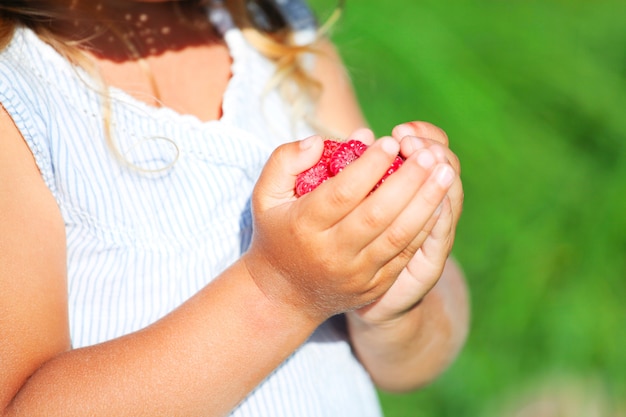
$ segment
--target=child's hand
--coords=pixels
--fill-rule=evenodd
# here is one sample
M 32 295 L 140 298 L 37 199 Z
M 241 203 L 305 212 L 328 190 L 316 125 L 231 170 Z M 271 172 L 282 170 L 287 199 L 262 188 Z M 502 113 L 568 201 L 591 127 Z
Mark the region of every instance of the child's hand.
M 294 196 L 295 177 L 320 159 L 323 145 L 322 137 L 312 137 L 302 142 L 283 145 L 274 152 L 263 172 L 253 194 L 254 235 L 250 249 L 243 259 L 254 280 L 269 299 L 290 308 L 294 314 L 304 314 L 309 319 L 321 321 L 335 314 L 367 305 L 381 296 L 393 285 L 396 278 L 422 244 L 423 230 L 444 197 L 455 174 L 449 164 L 427 164 L 435 161 L 435 156 L 428 149 L 418 150 L 410 155 L 400 169 L 372 194 L 367 196 L 400 150 L 400 144 L 390 137 L 382 138 L 371 145 L 361 157 L 349 165 L 338 175 L 326 181 L 314 191 L 300 198 Z M 449 180 L 443 183 L 437 182 L 437 178 Z
M 454 240 L 456 225 L 462 209 L 463 195 L 461 181 L 457 176 L 438 209 L 415 242 L 419 248 L 391 288 L 377 301 L 356 312 L 360 319 L 373 323 L 382 323 L 397 318 L 417 304 L 434 286 L 440 278 Z M 391 134 L 401 143 L 401 152 L 405 158 L 423 149 L 429 149 L 435 157 L 437 163 L 446 163 L 451 165 L 457 173 L 460 171 L 459 160 L 448 148 L 448 138 L 442 130 L 428 123 L 412 122 L 397 126 Z
M 430 150 L 434 152 L 439 161 L 445 161 L 451 165 L 460 177 L 461 169 L 459 159 L 449 148 L 449 140 L 447 134 L 441 128 L 426 122 L 414 121 L 405 123 L 395 126 L 392 132 L 392 136 L 399 141 L 408 136 L 409 140 L 403 141 L 401 152 L 405 157 L 424 147 L 428 146 Z M 463 201 L 463 190 L 460 178 L 457 178 L 448 192 L 448 196 L 450 200 L 453 213 L 453 220 L 455 229 L 462 211 Z

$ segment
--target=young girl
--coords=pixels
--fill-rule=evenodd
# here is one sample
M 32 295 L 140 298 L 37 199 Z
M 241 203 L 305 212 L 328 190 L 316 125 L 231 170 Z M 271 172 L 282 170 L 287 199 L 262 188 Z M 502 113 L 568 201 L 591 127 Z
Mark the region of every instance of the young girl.
M 448 258 L 463 200 L 457 162 L 442 131 L 426 123 L 404 123 L 379 140 L 366 128 L 340 60 L 323 38 L 306 48 L 294 46 L 288 26 L 271 35 L 252 28 L 243 2 L 92 0 L 16 0 L 0 4 L 0 416 L 343 416 L 380 416 L 375 387 L 395 391 L 411 390 L 433 379 L 454 359 L 465 338 L 468 318 L 466 292 L 461 273 Z M 297 174 L 315 164 L 322 154 L 323 136 L 313 135 L 321 128 L 371 145 L 361 157 L 311 193 L 296 199 L 294 185 Z M 399 152 L 407 159 L 373 194 L 369 193 Z

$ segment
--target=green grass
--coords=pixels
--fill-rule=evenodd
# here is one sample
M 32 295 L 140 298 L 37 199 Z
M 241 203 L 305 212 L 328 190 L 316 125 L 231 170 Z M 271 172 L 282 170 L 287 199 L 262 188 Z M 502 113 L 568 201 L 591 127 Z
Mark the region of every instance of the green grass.
M 497 411 L 504 401 L 552 382 L 557 374 L 569 383 L 581 382 L 583 392 L 602 391 L 608 398 L 602 417 L 617 416 L 609 407 L 625 407 L 626 389 L 626 24 L 626 2 L 619 0 L 467 1 L 363 0 L 348 1 L 345 13 L 332 34 L 348 66 L 368 120 L 379 136 L 387 134 L 396 123 L 416 119 L 432 121 L 445 129 L 462 163 L 466 199 L 454 253 L 465 269 L 472 295 L 473 315 L 471 335 L 460 358 L 438 381 L 416 393 L 401 395 L 381 394 L 386 416 L 461 417 L 513 415 Z M 333 0 L 312 1 L 322 15 L 332 8 Z

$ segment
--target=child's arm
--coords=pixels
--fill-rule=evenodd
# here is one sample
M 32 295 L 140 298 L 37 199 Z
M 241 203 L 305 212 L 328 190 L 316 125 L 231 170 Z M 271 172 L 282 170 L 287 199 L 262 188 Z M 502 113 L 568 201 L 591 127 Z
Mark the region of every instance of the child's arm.
M 4 109 L 0 106 L 0 412 L 1 416 L 55 416 L 225 415 L 307 337 L 318 323 L 281 305 L 270 303 L 251 278 L 243 263 L 237 263 L 187 303 L 160 321 L 139 332 L 95 346 L 71 350 L 68 325 L 65 236 L 63 221 L 55 200 L 43 182 L 29 149 Z
M 362 306 L 383 295 L 405 264 L 395 260 L 420 233 L 429 216 L 413 217 L 414 204 L 424 198 L 421 185 L 432 174 L 417 163 L 417 156 L 410 157 L 394 175 L 394 180 L 365 199 L 399 150 L 398 142 L 390 138 L 378 142 L 341 173 L 299 200 L 292 193 L 296 175 L 319 160 L 323 145 L 321 136 L 281 146 L 271 157 L 253 193 L 253 207 L 255 224 L 252 245 L 244 257 L 175 311 L 141 331 L 90 347 L 71 349 L 68 331 L 64 224 L 55 202 L 43 182 L 27 146 L 6 112 L 0 107 L 0 268 L 0 371 L 0 416 L 60 415 L 64 416 L 185 415 L 224 416 L 307 338 L 320 323 L 335 314 Z M 379 210 L 390 196 L 400 191 L 404 194 L 391 209 Z
M 390 290 L 380 299 L 366 308 L 348 314 L 348 323 L 357 354 L 368 368 L 380 388 L 393 391 L 403 391 L 423 385 L 431 381 L 447 368 L 460 351 L 467 335 L 469 324 L 469 310 L 467 289 L 462 271 L 449 256 L 454 241 L 456 226 L 462 209 L 463 193 L 460 179 L 456 178 L 442 203 L 441 212 L 435 215 L 424 230 L 427 237 Z M 437 161 L 449 162 L 458 173 L 460 169 L 458 158 L 449 150 L 447 137 L 441 129 L 424 122 L 412 122 L 397 126 L 392 133 L 399 140 L 408 135 L 413 137 L 402 142 L 408 154 L 425 147 L 433 151 Z
M 347 314 L 349 329 L 356 353 L 370 373 L 374 381 L 380 389 L 392 392 L 403 392 L 418 388 L 432 382 L 453 362 L 463 345 L 468 331 L 468 301 L 463 274 L 453 260 L 449 259 L 443 272 L 436 285 L 418 304 L 396 319 L 385 322 L 369 322 L 354 312 Z
M 421 247 L 394 285 L 381 301 L 360 311 L 347 314 L 349 331 L 355 351 L 380 388 L 395 391 L 408 390 L 429 382 L 441 373 L 457 355 L 465 340 L 469 325 L 468 293 L 462 271 L 448 255 L 453 242 L 456 225 L 462 209 L 463 193 L 461 183 L 457 176 L 448 192 L 441 212 L 427 226 L 417 241 Z M 338 56 L 330 44 L 325 54 L 319 57 L 315 73 L 324 87 L 318 115 L 321 122 L 344 133 L 366 125 L 349 80 Z M 399 141 L 408 135 L 420 138 L 402 142 L 405 156 L 421 148 L 429 148 L 438 162 L 449 162 L 459 174 L 460 168 L 457 157 L 448 149 L 448 138 L 442 130 L 428 123 L 414 122 L 396 126 L 392 135 Z

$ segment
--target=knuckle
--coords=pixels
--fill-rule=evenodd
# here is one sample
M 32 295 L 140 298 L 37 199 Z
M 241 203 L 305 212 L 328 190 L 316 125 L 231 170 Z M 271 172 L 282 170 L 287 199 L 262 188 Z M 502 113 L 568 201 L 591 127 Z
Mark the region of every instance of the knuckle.
M 346 184 L 339 182 L 335 184 L 335 186 L 331 188 L 329 195 L 329 204 L 331 204 L 331 207 L 342 207 L 351 202 L 354 198 L 353 193 L 350 187 Z
M 436 186 L 427 187 L 422 194 L 422 199 L 428 207 L 435 208 L 440 204 L 442 200 L 445 195 L 445 191 L 440 188 Z
M 385 210 L 380 205 L 376 204 L 368 208 L 365 212 L 363 218 L 363 224 L 368 228 L 376 229 L 382 226 L 386 221 L 387 216 Z
M 393 226 L 388 228 L 386 235 L 386 239 L 390 246 L 395 249 L 399 252 L 403 251 L 411 240 L 407 231 L 405 228 L 397 226 Z
M 310 236 L 313 231 L 307 221 L 302 221 L 298 218 L 291 218 L 288 216 L 285 222 L 287 225 L 287 229 L 293 241 L 299 241 L 303 240 L 303 237 Z
M 404 265 L 412 259 L 419 248 L 420 247 L 414 244 L 409 244 L 409 245 L 403 248 L 396 257 L 397 260 L 403 265 Z

